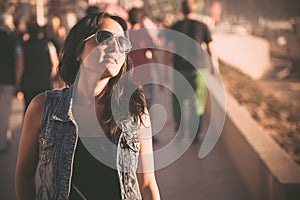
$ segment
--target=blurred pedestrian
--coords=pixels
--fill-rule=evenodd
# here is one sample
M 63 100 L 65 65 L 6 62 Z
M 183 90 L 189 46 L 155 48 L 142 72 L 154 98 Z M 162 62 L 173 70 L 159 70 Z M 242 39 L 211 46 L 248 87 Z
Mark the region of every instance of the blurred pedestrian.
M 29 104 L 33 97 L 42 92 L 49 89 L 52 89 L 52 80 L 56 75 L 58 64 L 58 58 L 57 51 L 54 45 L 45 35 L 42 28 L 34 21 L 28 24 L 28 31 L 29 39 L 21 41 L 18 53 L 22 54 L 23 60 L 23 66 L 21 72 L 21 82 L 18 86 L 24 95 L 25 105 L 25 112 L 27 109 Z
M 222 9 L 222 5 L 220 1 L 218 0 L 214 0 L 211 2 L 210 9 L 210 16 L 213 21 L 213 25 L 215 26 L 219 24 L 221 19 Z
M 193 89 L 195 94 L 196 95 L 187 93 L 186 86 L 182 85 L 179 81 L 174 80 L 174 88 L 175 94 L 179 94 L 183 96 L 178 100 L 175 96 L 173 99 L 173 107 L 174 119 L 176 124 L 176 128 L 182 127 L 182 129 L 178 131 L 182 135 L 185 129 L 184 123 L 180 124 L 182 114 L 180 104 L 184 106 L 184 102 L 188 102 L 189 118 L 189 126 L 188 124 L 189 129 L 196 126 L 198 127 L 197 134 L 194 141 L 197 141 L 199 132 L 201 131 L 202 121 L 202 117 L 205 111 L 206 100 L 207 92 L 207 88 L 206 83 L 204 77 L 204 70 L 205 66 L 202 69 L 197 66 L 193 66 L 187 58 L 193 56 L 192 60 L 193 59 L 200 59 L 202 55 L 197 55 L 197 50 L 190 46 L 183 43 L 184 41 L 173 40 L 172 42 L 175 48 L 175 52 L 182 52 L 183 55 L 186 55 L 186 59 L 176 54 L 173 57 L 173 65 L 175 70 L 182 74 L 189 83 Z M 194 0 L 184 0 L 181 5 L 182 12 L 184 16 L 184 19 L 177 22 L 171 27 L 171 29 L 179 32 L 185 34 L 193 39 L 202 46 L 205 45 L 205 48 L 210 55 L 213 56 L 211 45 L 212 39 L 210 32 L 207 25 L 195 19 L 195 12 L 196 6 Z M 199 60 L 202 65 L 207 65 L 204 60 Z M 199 120 L 199 125 L 196 124 L 198 120 Z M 192 133 L 190 133 L 191 138 L 193 136 Z
M 143 8 L 134 7 L 129 10 L 129 21 L 131 24 L 131 29 L 129 33 L 132 42 L 133 50 L 128 54 L 133 63 L 134 68 L 132 77 L 132 81 L 138 85 L 142 85 L 145 93 L 148 108 L 150 112 L 153 135 L 154 136 L 160 132 L 162 125 L 161 115 L 156 113 L 160 110 L 156 109 L 150 109 L 152 105 L 159 103 L 159 99 L 158 97 L 161 92 L 158 88 L 160 88 L 157 83 L 158 83 L 159 73 L 158 67 L 159 62 L 162 62 L 162 59 L 159 59 L 162 54 L 159 50 L 159 41 L 157 25 L 148 17 L 144 13 Z M 153 141 L 156 142 L 158 137 L 153 137 Z
M 8 140 L 7 136 L 9 131 L 9 120 L 11 109 L 11 104 L 14 96 L 15 88 L 15 61 L 16 57 L 15 50 L 16 45 L 14 37 L 12 35 L 13 28 L 12 20 L 12 16 L 7 13 L 2 13 L 0 17 L 0 77 L 0 135 L 0 152 L 6 151 L 8 146 Z
M 65 39 L 66 35 L 66 30 L 64 26 L 62 26 L 60 17 L 56 16 L 53 16 L 51 19 L 50 23 L 45 27 L 45 35 L 46 39 L 50 40 L 49 47 L 56 50 L 58 56 L 61 56 L 61 50 L 63 46 L 63 43 Z M 58 72 L 52 81 L 52 85 L 54 89 L 62 88 L 64 85 L 64 83 L 59 75 L 59 73 Z M 54 57 L 56 58 L 55 54 Z
M 155 60 L 154 56 L 155 44 L 146 27 L 144 26 L 143 21 L 145 17 L 144 12 L 142 8 L 133 7 L 129 12 L 129 21 L 131 24 L 130 38 L 131 38 L 133 49 L 129 54 L 129 56 L 132 61 L 134 68 L 133 74 L 132 78 L 133 82 L 139 85 L 143 85 L 143 87 L 146 97 L 148 108 L 150 108 L 153 102 L 154 96 L 154 86 L 153 81 L 154 83 L 156 77 L 155 70 L 151 67 Z
M 16 189 L 17 199 L 138 199 L 160 199 L 157 185 L 155 181 L 150 120 L 145 101 L 145 97 L 141 89 L 133 85 L 128 77 L 131 67 L 127 54 L 131 48 L 130 42 L 126 35 L 127 25 L 122 18 L 104 13 L 99 13 L 85 16 L 71 29 L 66 39 L 59 72 L 69 87 L 62 90 L 48 91 L 40 94 L 33 99 L 26 113 L 21 138 L 16 170 Z M 104 136 L 108 140 L 113 149 L 99 147 L 98 137 L 87 137 L 82 135 L 94 132 L 94 127 L 82 128 L 83 121 L 89 122 L 95 120 L 97 126 L 101 127 L 100 133 L 95 133 L 100 137 Z M 96 150 L 102 150 L 109 154 L 101 155 L 93 155 L 84 144 L 88 140 L 93 143 Z M 41 162 L 40 169 L 41 184 L 36 194 L 34 182 L 37 164 Z M 100 156 L 106 156 L 114 161 L 114 167 L 110 167 L 96 159 Z M 87 113 L 85 109 L 89 109 L 90 105 L 95 113 L 90 118 L 86 118 Z M 134 91 L 129 89 L 133 87 Z

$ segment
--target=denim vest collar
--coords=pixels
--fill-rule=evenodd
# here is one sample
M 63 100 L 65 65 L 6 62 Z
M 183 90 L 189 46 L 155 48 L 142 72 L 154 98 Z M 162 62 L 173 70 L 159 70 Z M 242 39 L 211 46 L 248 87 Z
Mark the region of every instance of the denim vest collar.
M 73 100 L 72 96 L 73 92 L 73 85 L 72 87 L 64 89 L 65 90 L 66 90 L 62 95 L 59 101 L 57 106 L 54 110 L 53 114 L 51 117 L 52 119 L 60 121 L 70 121 L 73 119 L 72 110 L 72 104 Z

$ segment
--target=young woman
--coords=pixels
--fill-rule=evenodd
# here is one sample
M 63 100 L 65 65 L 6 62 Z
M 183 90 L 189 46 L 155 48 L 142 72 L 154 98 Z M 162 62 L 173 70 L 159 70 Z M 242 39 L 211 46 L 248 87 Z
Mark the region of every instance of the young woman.
M 16 171 L 16 199 L 133 199 L 160 199 L 159 191 L 155 179 L 154 171 L 150 121 L 142 89 L 131 84 L 128 77 L 131 67 L 126 56 L 131 47 L 130 42 L 126 36 L 127 25 L 125 21 L 119 17 L 103 13 L 99 13 L 87 16 L 78 22 L 71 30 L 66 40 L 59 71 L 62 78 L 69 87 L 62 90 L 50 91 L 40 94 L 33 99 L 29 106 L 25 116 L 20 143 Z M 37 166 L 39 166 L 40 184 L 36 193 L 35 178 Z M 101 136 L 105 137 L 111 143 L 99 144 Z M 92 122 L 94 117 L 100 130 Z M 93 113 L 89 109 L 91 104 L 93 108 Z

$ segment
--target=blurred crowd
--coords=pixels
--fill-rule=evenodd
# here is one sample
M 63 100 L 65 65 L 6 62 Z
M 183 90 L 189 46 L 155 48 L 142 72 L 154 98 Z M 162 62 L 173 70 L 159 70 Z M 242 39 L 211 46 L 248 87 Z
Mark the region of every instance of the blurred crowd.
M 1 43 L 0 56 L 0 90 L 1 130 L 0 129 L 1 137 L 5 138 L 5 133 L 9 132 L 8 127 L 8 122 L 11 104 L 12 100 L 15 95 L 24 101 L 25 112 L 32 98 L 41 92 L 51 89 L 64 88 L 64 84 L 61 80 L 57 71 L 65 37 L 70 29 L 81 18 L 74 13 L 69 13 L 66 17 L 68 23 L 63 23 L 63 19 L 58 16 L 52 16 L 47 19 L 48 23 L 44 24 L 40 24 L 37 16 L 33 15 L 26 20 L 23 18 L 14 19 L 13 15 L 8 12 L 3 12 L 0 17 L 0 39 Z M 137 50 L 130 52 L 130 57 L 135 67 L 146 64 L 149 66 L 153 63 L 158 63 L 167 66 L 172 66 L 172 56 L 168 51 L 160 50 L 162 46 L 166 46 L 167 40 L 157 30 L 157 28 L 171 28 L 176 21 L 184 19 L 184 14 L 178 11 L 178 15 L 166 14 L 164 18 L 159 18 L 153 19 L 146 15 L 143 7 L 134 7 L 129 10 L 114 4 L 110 4 L 104 5 L 96 5 L 88 6 L 85 11 L 85 15 L 89 15 L 96 12 L 107 12 L 121 17 L 127 21 L 128 25 L 132 31 L 131 35 L 133 46 Z M 146 96 L 149 107 L 155 102 L 156 94 L 158 94 L 160 87 L 156 85 L 146 84 L 154 81 L 163 80 L 164 84 L 172 87 L 172 75 L 165 70 L 165 68 L 144 67 L 143 70 L 135 70 L 133 77 L 133 81 L 144 86 Z M 193 20 L 204 21 L 207 27 L 211 28 L 220 22 L 221 6 L 217 1 L 213 1 L 210 12 L 212 17 L 208 18 L 202 18 L 193 14 Z M 5 149 L 8 144 L 6 140 L 0 138 L 0 149 Z M 134 30 L 139 30 L 139 32 L 135 34 Z M 207 49 L 210 54 L 211 49 Z

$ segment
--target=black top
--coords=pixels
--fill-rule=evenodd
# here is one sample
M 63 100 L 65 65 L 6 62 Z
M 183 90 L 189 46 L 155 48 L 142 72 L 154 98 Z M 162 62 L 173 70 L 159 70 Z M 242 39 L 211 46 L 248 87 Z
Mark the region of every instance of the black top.
M 0 84 L 8 84 L 12 85 L 15 84 L 15 66 L 14 68 L 15 62 L 15 39 L 10 35 L 7 32 L 0 30 L 0 78 Z
M 52 67 L 52 63 L 51 63 L 48 45 L 49 40 L 45 38 L 32 37 L 27 41 L 23 41 L 22 45 L 24 57 L 24 72 L 22 77 L 21 86 L 23 90 L 44 90 L 51 89 L 51 81 L 50 76 Z
M 92 147 L 99 147 L 99 139 L 84 139 L 84 143 L 79 138 L 75 154 L 73 170 L 72 183 L 88 200 L 97 200 L 101 199 L 106 200 L 114 200 L 121 199 L 120 186 L 118 177 L 117 170 L 107 166 L 95 158 L 88 150 L 85 146 L 86 144 L 91 145 L 95 145 Z M 69 199 L 72 200 L 83 199 L 76 191 L 72 185 Z M 112 149 L 102 148 L 102 153 L 109 152 L 107 155 L 113 159 Z
M 199 21 L 187 19 L 185 19 L 174 24 L 171 29 L 185 34 L 200 43 L 205 42 L 203 43 L 208 43 L 212 41 L 212 39 L 208 28 L 207 25 Z
M 209 30 L 206 24 L 203 23 L 199 21 L 187 19 L 183 19 L 185 20 L 179 21 L 172 26 L 171 29 L 177 31 L 186 35 L 193 39 L 196 42 L 200 44 L 205 43 L 207 44 L 212 41 L 212 38 Z M 183 58 L 177 54 L 176 53 L 173 59 L 174 67 L 174 68 L 178 70 L 192 70 L 196 69 L 185 59 L 187 59 L 190 61 L 194 58 L 200 57 L 201 55 L 199 51 L 198 53 L 197 47 L 192 44 L 193 45 L 188 45 L 186 44 L 186 40 L 179 39 L 173 36 L 170 36 L 170 39 L 174 41 L 175 47 L 176 52 L 186 56 Z

